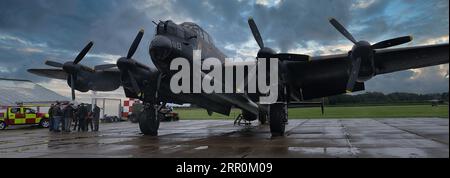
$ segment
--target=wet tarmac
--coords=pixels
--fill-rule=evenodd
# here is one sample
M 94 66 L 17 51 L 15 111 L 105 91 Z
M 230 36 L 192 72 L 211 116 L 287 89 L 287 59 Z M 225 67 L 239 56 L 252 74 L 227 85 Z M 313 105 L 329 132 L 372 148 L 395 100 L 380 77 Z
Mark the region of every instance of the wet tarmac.
M 138 125 L 126 122 L 103 124 L 100 132 L 73 133 L 49 133 L 47 129 L 41 129 L 19 128 L 0 131 L 0 158 L 11 157 L 103 157 L 145 157 L 175 157 L 179 158 L 216 157 L 232 158 L 273 157 L 292 158 L 315 157 L 404 157 L 408 158 L 423 157 L 449 157 L 449 120 L 438 118 L 404 118 L 400 119 L 311 119 L 295 120 L 291 119 L 286 129 L 286 136 L 279 138 L 271 138 L 267 124 L 262 126 L 254 122 L 252 126 L 233 126 L 233 120 L 185 120 L 167 123 L 161 123 L 159 137 L 142 136 L 139 131 Z

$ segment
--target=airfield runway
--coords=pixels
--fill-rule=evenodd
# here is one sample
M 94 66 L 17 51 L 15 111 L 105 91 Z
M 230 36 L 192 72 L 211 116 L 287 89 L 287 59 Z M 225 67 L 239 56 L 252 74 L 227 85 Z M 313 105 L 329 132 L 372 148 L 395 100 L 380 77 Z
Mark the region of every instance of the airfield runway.
M 161 123 L 160 137 L 149 137 L 141 135 L 137 124 L 126 122 L 105 124 L 101 125 L 101 131 L 96 133 L 49 133 L 47 129 L 23 128 L 0 131 L 0 158 L 7 157 L 146 157 L 179 157 L 183 158 L 200 157 L 230 157 L 234 158 L 273 157 L 299 158 L 306 157 L 438 157 L 449 158 L 449 119 L 433 118 L 403 118 L 401 119 L 325 119 L 297 120 L 291 119 L 286 129 L 286 137 L 271 139 L 268 126 L 260 126 L 256 122 L 251 126 L 233 126 L 233 121 L 227 120 L 184 120 L 177 122 Z

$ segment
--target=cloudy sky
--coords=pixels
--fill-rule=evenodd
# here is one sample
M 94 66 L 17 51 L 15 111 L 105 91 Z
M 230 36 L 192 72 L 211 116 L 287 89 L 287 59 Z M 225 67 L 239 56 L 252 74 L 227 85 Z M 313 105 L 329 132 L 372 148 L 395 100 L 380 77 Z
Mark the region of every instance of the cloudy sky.
M 151 21 L 166 20 L 170 19 L 177 23 L 188 21 L 197 23 L 210 33 L 218 47 L 230 57 L 253 57 L 259 49 L 252 37 L 246 21 L 249 16 L 254 17 L 265 40 L 266 45 L 283 52 L 297 52 L 315 56 L 329 54 L 345 53 L 351 49 L 351 43 L 342 37 L 327 21 L 329 17 L 335 17 L 349 29 L 357 39 L 374 43 L 389 38 L 406 35 L 413 35 L 415 41 L 404 46 L 444 43 L 448 42 L 449 34 L 449 0 L 274 0 L 210 0 L 94 0 L 0 0 L 0 77 L 30 79 L 63 94 L 68 92 L 69 88 L 64 81 L 51 80 L 26 73 L 27 68 L 45 68 L 44 61 L 48 59 L 62 62 L 74 59 L 79 50 L 90 40 L 95 42 L 94 47 L 82 63 L 91 66 L 104 63 L 115 63 L 118 57 L 125 55 L 138 30 L 144 28 L 146 33 L 135 57 L 140 61 L 153 67 L 148 52 L 149 43 L 154 33 L 154 26 Z M 448 91 L 448 64 L 417 70 L 410 70 L 376 77 L 365 84 L 367 90 L 389 93 L 398 91 L 405 92 L 431 93 Z

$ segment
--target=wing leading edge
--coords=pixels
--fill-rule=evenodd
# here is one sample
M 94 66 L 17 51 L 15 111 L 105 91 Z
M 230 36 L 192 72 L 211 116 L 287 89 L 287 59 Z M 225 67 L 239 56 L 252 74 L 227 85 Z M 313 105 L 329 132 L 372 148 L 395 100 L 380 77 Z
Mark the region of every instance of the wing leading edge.
M 44 77 L 56 79 L 65 80 L 67 79 L 68 75 L 66 72 L 61 69 L 28 69 L 27 71 L 36 75 Z

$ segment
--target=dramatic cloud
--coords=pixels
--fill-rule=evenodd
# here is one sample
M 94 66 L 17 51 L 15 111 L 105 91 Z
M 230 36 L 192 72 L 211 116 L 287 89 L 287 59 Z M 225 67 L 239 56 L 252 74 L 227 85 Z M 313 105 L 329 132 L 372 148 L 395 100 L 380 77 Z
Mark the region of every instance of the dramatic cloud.
M 351 49 L 351 44 L 328 23 L 328 17 L 334 17 L 347 26 L 357 39 L 374 43 L 389 38 L 406 35 L 414 35 L 415 41 L 411 45 L 434 44 L 448 42 L 449 19 L 448 0 L 297 0 L 214 0 L 210 1 L 192 0 L 94 0 L 65 1 L 55 0 L 1 0 L 0 5 L 0 77 L 31 79 L 66 94 L 68 88 L 64 81 L 56 82 L 42 77 L 38 77 L 27 73 L 25 69 L 47 67 L 42 63 L 47 59 L 63 62 L 73 59 L 81 48 L 89 41 L 95 41 L 95 46 L 83 62 L 89 66 L 105 63 L 114 63 L 118 57 L 125 55 L 138 30 L 143 27 L 147 32 L 134 58 L 153 67 L 148 52 L 148 46 L 154 32 L 154 26 L 151 21 L 166 20 L 170 19 L 177 23 L 191 21 L 199 24 L 213 37 L 217 47 L 230 56 L 251 57 L 255 55 L 258 49 L 247 24 L 247 17 L 252 16 L 258 24 L 266 45 L 279 51 L 303 53 L 316 56 L 317 55 L 344 53 Z M 424 69 L 405 71 L 376 77 L 367 83 L 367 90 L 386 92 L 402 91 L 426 93 L 448 91 L 448 80 L 445 76 L 448 70 L 448 64 Z

